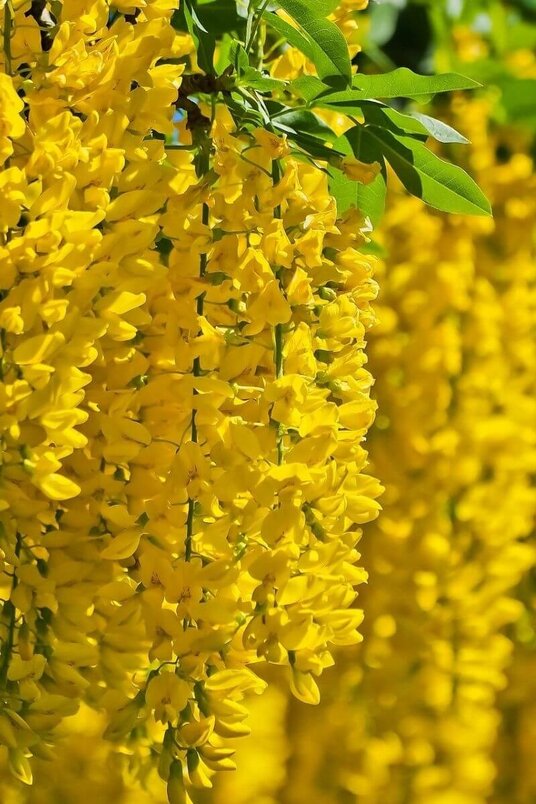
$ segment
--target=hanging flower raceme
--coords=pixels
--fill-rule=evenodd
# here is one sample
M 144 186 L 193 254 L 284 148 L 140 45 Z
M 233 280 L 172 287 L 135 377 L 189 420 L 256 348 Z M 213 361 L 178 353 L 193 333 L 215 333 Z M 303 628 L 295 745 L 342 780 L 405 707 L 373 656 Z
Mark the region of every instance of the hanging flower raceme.
M 0 741 L 3 758 L 16 778 L 31 784 L 33 762 L 43 779 L 43 766 L 82 702 L 100 712 L 93 733 L 116 746 L 115 762 L 137 781 L 116 785 L 117 795 L 129 796 L 136 783 L 154 788 L 156 773 L 166 782 L 170 804 L 187 799 L 186 787 L 210 788 L 213 773 L 233 767 L 234 738 L 248 733 L 246 696 L 267 686 L 254 671 L 265 663 L 283 667 L 295 697 L 312 704 L 320 699 L 316 680 L 333 661 L 332 648 L 357 643 L 362 612 L 352 606 L 366 574 L 357 564 L 361 525 L 377 516 L 380 484 L 366 474 L 365 436 L 375 414 L 364 350 L 376 288 L 371 258 L 359 253 L 366 240 L 361 216 L 354 209 L 340 218 L 323 169 L 295 158 L 285 137 L 257 125 L 239 127 L 222 100 L 197 106 L 181 83 L 193 41 L 171 27 L 172 3 L 156 0 L 141 4 L 75 3 L 3 5 L 4 50 L 0 87 L 0 185 L 4 199 L 0 216 L 1 435 L 3 445 L 0 522 L 1 576 Z
M 119 534 L 107 549 L 125 548 L 129 612 L 145 621 L 153 668 L 136 697 L 139 705 L 104 694 L 113 707 L 111 729 L 115 735 L 143 724 L 154 735 L 153 720 L 165 727 L 159 768 L 172 792 L 183 767 L 193 786 L 209 786 L 211 771 L 230 767 L 226 739 L 247 733 L 242 695 L 265 686 L 247 667 L 263 661 L 287 667 L 293 694 L 310 704 L 319 702 L 315 677 L 333 662 L 330 646 L 356 643 L 362 612 L 350 608 L 365 573 L 355 567 L 360 524 L 376 516 L 379 484 L 362 472 L 367 459 L 361 443 L 375 411 L 369 396 L 370 376 L 364 368 L 363 337 L 372 317 L 368 306 L 375 292 L 370 263 L 354 249 L 364 240 L 355 215 L 338 222 L 322 171 L 286 157 L 286 142 L 259 130 L 239 137 L 224 107 L 217 107 L 212 129 L 212 175 L 198 168 L 198 180 L 187 191 L 171 197 L 161 220 L 163 235 L 170 243 L 166 289 L 149 300 L 152 322 L 143 339 L 147 360 L 142 387 L 132 396 L 137 418 L 152 444 L 163 444 L 151 486 L 144 473 L 134 478 L 136 459 L 128 461 L 131 474 L 123 487 L 133 519 L 125 542 Z
M 189 168 L 165 163 L 163 144 L 148 134 L 173 130 L 168 106 L 176 97 L 182 67 L 158 63 L 187 51 L 187 40 L 170 29 L 168 12 L 153 4 L 136 27 L 121 14 L 109 15 L 106 3 L 96 4 L 84 13 L 77 3 L 62 3 L 58 19 L 34 3 L 3 5 L 4 54 L 0 78 L 2 182 L 0 308 L 2 358 L 1 415 L 2 442 L 1 529 L 3 611 L 1 625 L 2 741 L 12 773 L 27 783 L 31 780 L 30 756 L 49 757 L 55 725 L 77 710 L 81 698 L 94 698 L 103 682 L 140 663 L 131 656 L 144 645 L 138 634 L 130 635 L 128 619 L 119 620 L 106 589 L 117 576 L 116 566 L 102 557 L 109 525 L 103 514 L 120 470 L 99 453 L 93 434 L 105 415 L 114 386 L 98 385 L 107 358 L 112 366 L 144 360 L 133 344 L 124 346 L 137 335 L 145 293 L 162 271 L 153 247 L 158 230 L 155 214 L 164 204 L 171 182 Z M 128 436 L 139 436 L 135 422 L 124 417 Z M 118 392 L 112 414 L 122 421 Z M 121 526 L 119 512 L 110 527 Z
M 382 298 L 378 308 L 379 323 L 371 335 L 370 352 L 380 413 L 370 441 L 372 468 L 386 485 L 382 515 L 369 534 L 364 553 L 371 580 L 363 595 L 365 640 L 352 656 L 340 657 L 338 686 L 326 686 L 323 740 L 309 740 L 314 724 L 309 712 L 290 705 L 290 754 L 278 801 L 331 802 L 338 796 L 356 796 L 360 802 L 468 802 L 531 800 L 535 787 L 530 765 L 532 735 L 530 699 L 534 636 L 532 627 L 533 587 L 526 571 L 534 566 L 533 530 L 536 499 L 532 481 L 536 456 L 533 430 L 535 361 L 534 345 L 535 291 L 533 167 L 524 130 L 489 128 L 490 101 L 482 97 L 452 102 L 452 123 L 462 125 L 473 143 L 470 159 L 494 203 L 494 223 L 452 219 L 425 211 L 418 202 L 399 193 L 383 223 L 384 267 L 379 269 Z

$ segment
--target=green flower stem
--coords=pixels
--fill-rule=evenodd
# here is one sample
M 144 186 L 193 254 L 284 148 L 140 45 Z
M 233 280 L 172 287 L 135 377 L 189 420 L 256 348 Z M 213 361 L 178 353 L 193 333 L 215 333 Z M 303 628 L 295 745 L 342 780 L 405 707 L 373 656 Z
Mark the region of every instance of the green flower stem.
M 283 356 L 284 342 L 283 324 L 276 324 L 274 330 L 274 352 L 275 374 L 277 380 L 284 375 L 284 360 Z M 284 441 L 285 429 L 283 425 L 279 422 L 276 443 L 278 465 L 283 464 L 284 448 Z M 272 178 L 274 186 L 280 181 L 282 174 L 282 167 L 279 160 L 274 160 L 272 164 Z M 281 205 L 277 205 L 274 209 L 274 216 L 277 220 L 282 218 Z M 278 279 L 280 278 L 280 269 L 276 269 L 275 274 Z
M 194 522 L 195 501 L 189 497 L 188 506 L 186 528 L 185 549 L 185 560 L 190 562 L 192 554 L 192 545 Z M 201 179 L 209 170 L 209 142 L 205 139 L 201 142 L 197 165 L 197 174 Z M 192 410 L 191 425 L 191 441 L 198 444 L 198 432 L 196 418 L 196 410 Z M 200 260 L 199 275 L 201 279 L 205 276 L 207 265 L 207 254 L 203 252 L 200 256 Z M 196 311 L 198 316 L 202 316 L 204 311 L 204 298 L 205 294 L 201 293 L 196 302 Z M 201 367 L 200 358 L 196 357 L 193 362 L 193 368 L 192 372 L 194 377 L 199 377 L 201 374 Z M 202 222 L 206 227 L 209 222 L 209 206 L 204 202 L 202 210 Z M 194 396 L 198 393 L 194 387 Z

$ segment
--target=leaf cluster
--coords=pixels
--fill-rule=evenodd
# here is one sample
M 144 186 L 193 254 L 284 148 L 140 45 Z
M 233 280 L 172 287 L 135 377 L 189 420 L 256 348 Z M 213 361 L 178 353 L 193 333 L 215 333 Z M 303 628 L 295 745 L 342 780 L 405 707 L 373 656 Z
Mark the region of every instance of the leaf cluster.
M 463 135 L 441 121 L 415 111 L 406 112 L 402 99 L 425 100 L 438 93 L 477 89 L 480 85 L 477 80 L 455 73 L 420 75 L 404 67 L 382 74 L 370 75 L 354 72 L 345 38 L 330 16 L 337 4 L 331 0 L 250 0 L 245 4 L 239 0 L 185 0 L 172 20 L 176 28 L 190 33 L 195 43 L 198 67 L 207 75 L 226 79 L 225 101 L 239 130 L 261 127 L 287 137 L 293 151 L 298 158 L 324 163 L 340 213 L 355 205 L 376 224 L 384 209 L 388 164 L 409 191 L 437 209 L 460 214 L 491 214 L 487 199 L 469 175 L 459 167 L 437 156 L 427 145 L 430 137 L 442 143 L 467 143 Z M 316 75 L 304 75 L 294 80 L 280 80 L 271 74 L 265 53 L 275 57 L 284 55 L 290 46 L 297 49 L 314 67 Z M 340 167 L 349 155 L 365 163 L 379 163 L 382 171 L 370 185 L 353 182 Z M 324 121 L 326 111 L 347 117 L 350 128 L 339 138 Z
M 367 33 L 363 44 L 367 60 L 379 65 L 389 64 L 394 53 L 401 55 L 405 30 L 417 27 L 425 17 L 428 21 L 425 27 L 429 39 L 419 44 L 423 55 L 419 69 L 427 71 L 433 68 L 461 71 L 483 84 L 498 89 L 493 115 L 498 122 L 522 126 L 534 132 L 536 121 L 536 79 L 532 77 L 521 77 L 516 73 L 515 62 L 508 55 L 524 50 L 528 52 L 536 50 L 536 0 L 451 0 L 445 3 L 433 0 L 384 0 L 380 3 L 371 3 L 367 12 Z M 473 56 L 470 61 L 460 58 L 454 35 L 461 28 L 474 34 L 484 45 L 480 57 Z

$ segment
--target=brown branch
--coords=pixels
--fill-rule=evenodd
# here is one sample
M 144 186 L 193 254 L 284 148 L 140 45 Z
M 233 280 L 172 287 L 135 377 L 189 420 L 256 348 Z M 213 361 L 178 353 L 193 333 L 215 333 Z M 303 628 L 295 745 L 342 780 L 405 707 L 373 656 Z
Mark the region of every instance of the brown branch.
M 193 95 L 227 93 L 232 89 L 233 82 L 229 75 L 216 76 L 201 74 L 190 74 L 182 77 L 182 81 L 175 104 L 178 109 L 183 109 L 186 113 L 188 130 L 195 130 L 201 129 L 208 130 L 211 125 L 211 121 L 201 111 L 198 105 L 189 97 Z

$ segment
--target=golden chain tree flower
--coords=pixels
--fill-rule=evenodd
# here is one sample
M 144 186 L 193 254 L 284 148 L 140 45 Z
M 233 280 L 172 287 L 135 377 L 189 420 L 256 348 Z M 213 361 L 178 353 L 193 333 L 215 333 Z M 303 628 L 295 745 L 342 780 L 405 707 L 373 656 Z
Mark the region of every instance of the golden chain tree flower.
M 221 771 L 233 770 L 236 739 L 249 733 L 250 696 L 281 680 L 300 703 L 319 704 L 319 676 L 334 663 L 334 651 L 361 642 L 357 587 L 367 580 L 357 548 L 364 524 L 378 516 L 381 484 L 368 474 L 365 440 L 375 414 L 365 348 L 377 290 L 374 258 L 366 253 L 369 220 L 362 190 L 384 188 L 386 152 L 380 148 L 369 161 L 340 132 L 338 86 L 353 104 L 370 92 L 354 85 L 356 13 L 366 6 L 365 0 L 346 0 L 324 12 L 300 1 L 250 4 L 245 16 L 222 15 L 191 0 L 59 1 L 8 0 L 0 6 L 3 49 L 0 74 L 0 423 L 2 458 L 0 481 L 0 762 L 11 774 L 5 798 L 32 801 L 78 796 L 79 776 L 70 770 L 57 780 L 62 757 L 90 773 L 88 794 L 112 801 L 198 801 Z M 464 171 L 441 161 L 446 184 L 432 199 L 441 208 L 457 208 L 448 184 L 455 179 L 462 203 L 486 215 L 488 202 Z M 285 706 L 281 692 L 273 690 L 280 726 Z M 90 767 L 109 760 L 109 777 Z M 454 76 L 454 86 L 468 87 L 466 78 Z M 406 137 L 420 155 L 423 143 Z
M 0 216 L 1 437 L 2 447 L 0 530 L 2 610 L 0 620 L 0 757 L 15 778 L 28 785 L 51 760 L 81 705 L 97 711 L 94 739 L 115 745 L 114 761 L 130 777 L 97 778 L 95 791 L 127 800 L 144 786 L 161 798 L 166 783 L 169 802 L 190 800 L 186 788 L 210 788 L 215 771 L 232 769 L 233 738 L 248 734 L 246 695 L 264 690 L 260 669 L 267 664 L 283 667 L 294 696 L 308 703 L 319 703 L 317 679 L 333 662 L 333 648 L 358 642 L 362 612 L 352 607 L 367 573 L 357 565 L 361 525 L 377 517 L 380 483 L 366 473 L 365 436 L 376 412 L 364 350 L 376 291 L 372 259 L 359 251 L 367 241 L 364 217 L 354 208 L 339 215 L 324 167 L 297 154 L 285 135 L 257 121 L 240 126 L 226 102 L 227 83 L 184 73 L 198 58 L 192 37 L 173 27 L 175 3 L 162 0 L 133 3 L 27 2 L 4 4 L 0 132 L 2 209 Z
M 367 534 L 365 554 L 371 581 L 362 598 L 366 614 L 363 643 L 352 656 L 340 657 L 337 685 L 327 684 L 323 691 L 323 731 L 311 742 L 315 719 L 291 704 L 287 722 L 290 742 L 286 776 L 274 801 L 329 802 L 355 797 L 361 802 L 446 802 L 531 801 L 536 788 L 531 767 L 533 730 L 530 706 L 533 667 L 532 586 L 526 571 L 534 567 L 535 551 L 528 540 L 533 532 L 536 498 L 532 482 L 536 453 L 533 433 L 535 360 L 534 339 L 536 268 L 533 237 L 535 216 L 533 166 L 523 129 L 489 128 L 490 102 L 483 97 L 453 102 L 452 116 L 473 142 L 470 158 L 494 204 L 494 223 L 451 219 L 425 211 L 417 201 L 398 193 L 382 227 L 386 260 L 379 272 L 382 296 L 369 348 L 380 413 L 370 441 L 372 464 L 386 485 L 381 518 Z

